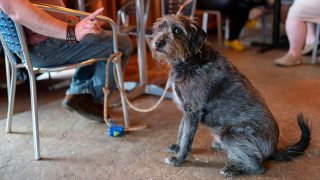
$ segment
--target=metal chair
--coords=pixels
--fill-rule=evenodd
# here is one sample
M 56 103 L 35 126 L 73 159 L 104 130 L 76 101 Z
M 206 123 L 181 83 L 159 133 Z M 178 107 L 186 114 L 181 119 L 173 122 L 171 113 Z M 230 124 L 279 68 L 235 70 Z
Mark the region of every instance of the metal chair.
M 202 29 L 206 32 L 207 32 L 208 18 L 209 15 L 215 15 L 217 24 L 217 32 L 218 44 L 221 45 L 222 45 L 222 25 L 221 16 L 222 16 L 220 11 L 218 10 L 198 10 L 196 11 L 203 14 L 202 19 Z M 229 24 L 229 20 L 227 18 L 226 22 L 228 22 L 225 24 Z M 229 29 L 226 29 L 226 31 L 229 31 Z M 228 28 L 230 27 L 228 26 L 227 26 Z M 230 33 L 225 33 L 228 34 Z
M 127 34 L 136 36 L 137 34 L 137 30 L 136 25 L 130 22 L 131 17 L 135 17 L 136 15 L 136 11 L 135 2 L 136 1 L 132 0 L 123 5 L 117 12 L 117 21 L 116 21 L 118 33 L 119 32 L 123 34 Z M 145 2 L 144 11 L 144 15 L 143 20 L 144 24 L 146 24 L 148 17 L 150 6 L 150 0 L 146 0 Z M 149 38 L 151 33 L 147 31 L 146 36 L 147 37 Z
M 14 105 L 16 86 L 16 70 L 19 68 L 25 68 L 28 72 L 30 88 L 32 119 L 32 123 L 34 147 L 34 157 L 36 160 L 40 159 L 40 148 L 39 135 L 38 118 L 37 95 L 35 74 L 40 73 L 62 71 L 80 67 L 92 64 L 98 61 L 107 61 L 109 58 L 91 59 L 78 63 L 61 66 L 44 68 L 38 68 L 33 66 L 30 60 L 28 48 L 22 26 L 14 21 L 1 11 L 0 14 L 0 39 L 4 48 L 6 65 L 8 89 L 8 108 L 6 132 L 10 134 L 12 125 L 12 118 Z M 40 4 L 34 4 L 37 6 L 45 10 L 60 13 L 82 17 L 89 15 L 89 13 L 56 6 Z M 111 25 L 113 34 L 114 60 L 120 60 L 118 46 L 116 30 L 116 26 L 112 19 L 104 16 L 97 16 L 97 20 L 105 21 Z M 125 124 L 128 128 L 129 122 L 125 100 L 121 93 L 122 106 Z M 123 88 L 123 81 L 121 67 L 117 62 L 116 66 L 120 88 Z M 22 63 L 17 63 L 19 59 Z
M 120 33 L 122 33 L 132 35 L 137 35 L 137 30 L 134 24 L 130 22 L 130 17 L 136 17 L 135 0 L 127 2 L 123 7 L 118 10 L 117 15 L 117 28 Z M 196 0 L 161 0 L 161 15 L 164 16 L 168 14 L 176 14 L 178 11 L 185 15 L 192 17 L 194 16 L 194 13 L 196 5 Z M 143 19 L 143 20 L 145 27 L 147 22 L 150 5 L 150 0 L 146 0 L 145 3 L 145 13 Z M 150 27 L 146 27 L 145 33 L 145 37 L 148 38 L 152 38 L 152 28 Z
M 178 12 L 187 16 L 193 17 L 194 16 L 194 12 L 196 7 L 196 0 L 163 0 L 161 1 L 162 9 L 162 16 L 169 14 L 175 14 Z
M 234 2 L 230 0 L 225 0 L 221 1 L 217 0 L 214 1 L 213 1 L 208 2 L 202 1 L 198 3 L 196 12 L 200 14 L 202 13 L 202 28 L 206 33 L 207 31 L 208 19 L 209 15 L 215 15 L 216 19 L 217 27 L 217 35 L 218 43 L 221 47 L 222 45 L 222 11 L 223 11 L 229 7 Z M 226 17 L 225 28 L 225 39 L 227 39 L 229 35 L 229 27 L 230 21 L 228 17 Z M 207 3 L 210 3 L 210 5 L 207 5 Z
M 316 64 L 317 58 L 317 54 L 319 41 L 320 29 L 320 24 L 316 24 L 316 33 L 315 40 L 313 48 L 311 60 L 311 64 Z

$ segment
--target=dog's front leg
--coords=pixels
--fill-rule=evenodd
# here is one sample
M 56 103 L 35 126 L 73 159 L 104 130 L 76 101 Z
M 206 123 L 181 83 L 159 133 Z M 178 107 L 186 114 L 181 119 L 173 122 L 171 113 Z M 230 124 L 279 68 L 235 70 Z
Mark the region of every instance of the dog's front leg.
M 189 151 L 191 151 L 192 143 L 196 130 L 198 126 L 199 122 L 198 118 L 197 113 L 191 112 L 193 113 L 187 113 L 183 116 L 185 117 L 183 121 L 184 121 L 181 127 L 181 132 L 179 144 L 180 148 L 176 156 L 177 157 L 169 157 L 165 158 L 165 163 L 176 166 L 181 166 L 186 157 Z
M 186 119 L 185 121 L 186 118 L 184 114 L 183 116 L 180 123 L 178 132 L 176 144 L 172 144 L 171 147 L 170 145 L 167 151 L 171 153 L 178 153 L 180 149 L 180 148 L 182 133 L 185 123 Z

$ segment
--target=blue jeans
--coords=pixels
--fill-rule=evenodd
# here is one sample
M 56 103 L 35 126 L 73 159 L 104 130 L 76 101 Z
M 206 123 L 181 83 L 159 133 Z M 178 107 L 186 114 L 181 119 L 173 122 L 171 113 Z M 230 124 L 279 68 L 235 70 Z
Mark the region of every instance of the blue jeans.
M 77 44 L 67 44 L 65 40 L 50 38 L 40 42 L 37 44 L 30 47 L 30 57 L 34 67 L 45 67 L 56 66 L 80 62 L 92 58 L 108 58 L 111 53 L 113 53 L 113 43 L 112 32 L 103 30 L 99 35 L 89 34 Z M 104 94 L 102 89 L 104 88 L 105 84 L 106 61 L 99 61 L 97 63 L 79 68 L 76 70 L 69 88 L 66 93 L 67 95 L 72 94 L 91 94 L 96 102 L 103 103 Z M 119 51 L 123 54 L 121 63 L 123 68 L 132 51 L 132 47 L 131 40 L 128 36 L 118 35 L 118 45 Z M 113 64 L 111 61 L 109 68 L 109 84 L 110 92 L 111 94 L 116 87 L 113 74 Z

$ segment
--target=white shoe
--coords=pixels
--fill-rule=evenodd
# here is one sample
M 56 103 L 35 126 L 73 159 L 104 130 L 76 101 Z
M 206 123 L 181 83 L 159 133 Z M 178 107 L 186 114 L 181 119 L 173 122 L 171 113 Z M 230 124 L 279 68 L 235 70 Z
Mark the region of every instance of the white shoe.
M 274 64 L 281 67 L 285 67 L 296 66 L 302 64 L 302 62 L 300 58 L 294 58 L 291 54 L 287 53 L 287 54 L 275 60 L 274 59 Z

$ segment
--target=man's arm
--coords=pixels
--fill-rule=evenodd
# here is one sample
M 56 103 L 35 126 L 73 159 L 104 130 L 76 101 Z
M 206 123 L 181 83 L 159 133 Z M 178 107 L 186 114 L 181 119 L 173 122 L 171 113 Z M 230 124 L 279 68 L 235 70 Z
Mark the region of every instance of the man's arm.
M 66 39 L 66 33 L 67 23 L 54 18 L 45 12 L 31 4 L 28 0 L 0 0 L 0 8 L 10 17 L 15 21 L 40 34 L 61 39 Z
M 60 20 L 56 19 L 34 5 L 27 0 L 0 0 L 0 9 L 2 10 L 10 17 L 15 21 L 21 24 L 37 33 L 47 36 L 62 39 L 66 39 L 67 23 Z M 78 41 L 82 40 L 84 36 L 90 33 L 96 34 L 100 33 L 100 28 L 96 20 L 94 20 L 96 16 L 102 12 L 104 8 L 101 8 L 87 17 L 80 21 L 76 26 L 75 34 Z

